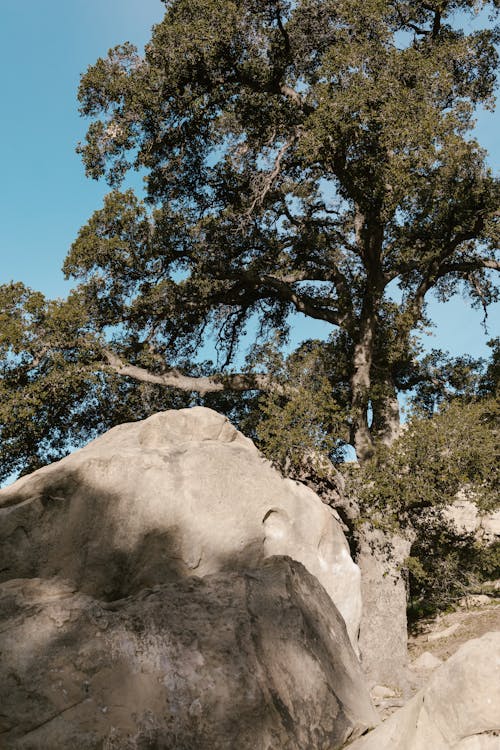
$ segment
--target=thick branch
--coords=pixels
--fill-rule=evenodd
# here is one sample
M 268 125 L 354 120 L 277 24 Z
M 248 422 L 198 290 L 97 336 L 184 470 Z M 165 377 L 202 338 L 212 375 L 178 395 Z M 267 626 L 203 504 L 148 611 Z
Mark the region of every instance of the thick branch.
M 422 28 L 405 18 L 400 8 L 398 3 L 396 3 L 395 6 L 399 19 L 402 25 L 413 30 L 416 34 L 421 35 L 427 35 L 431 32 L 427 29 Z
M 272 290 L 274 296 L 281 301 L 288 302 L 292 304 L 298 312 L 300 312 L 309 317 L 331 323 L 331 324 L 340 326 L 344 321 L 346 316 L 337 310 L 332 310 L 331 308 L 317 305 L 315 300 L 307 295 L 301 294 L 295 290 L 292 286 L 283 279 L 267 274 L 258 274 L 254 272 L 247 271 L 242 274 L 241 278 L 243 282 L 248 281 L 255 287 L 261 286 L 268 290 Z
M 415 321 L 421 314 L 425 297 L 428 291 L 435 285 L 437 280 L 451 273 L 468 273 L 486 268 L 489 269 L 500 271 L 500 262 L 493 259 L 486 259 L 478 258 L 474 260 L 452 263 L 444 263 L 439 264 L 436 260 L 431 264 L 416 291 L 411 302 L 411 307 L 413 311 L 413 317 Z
M 334 261 L 330 258 L 324 261 L 324 269 L 320 275 L 313 276 L 310 271 L 306 271 L 301 278 L 294 278 L 293 281 L 304 280 L 313 280 L 332 281 L 335 285 L 339 296 L 346 304 L 350 311 L 352 311 L 351 292 L 347 278 Z M 305 218 L 307 219 L 299 219 L 293 215 L 286 204 L 284 200 L 281 207 L 283 212 L 291 224 L 300 228 L 311 226 L 315 224 L 323 225 L 327 224 L 329 233 L 337 238 L 340 244 L 355 253 L 357 252 L 357 248 L 351 244 L 341 232 L 329 222 L 319 219 Z M 308 254 L 303 256 L 307 262 Z M 288 278 L 281 279 L 288 282 Z
M 286 152 L 292 145 L 296 139 L 295 134 L 291 139 L 287 140 L 278 152 L 274 164 L 273 169 L 265 177 L 263 186 L 261 191 L 257 193 L 248 210 L 248 215 L 252 214 L 257 204 L 262 205 L 265 197 L 271 188 L 274 182 L 277 178 L 279 176 L 282 160 Z
M 300 106 L 304 108 L 304 101 L 301 95 L 294 89 L 286 83 L 281 83 L 279 87 L 282 94 L 287 98 L 293 101 Z M 312 110 L 309 106 L 308 111 Z
M 488 269 L 500 271 L 500 262 L 493 259 L 483 259 L 479 258 L 476 260 L 472 260 L 446 264 L 442 264 L 439 269 L 438 275 L 441 277 L 451 273 L 458 272 L 463 273 L 484 269 Z
M 118 374 L 142 382 L 177 388 L 182 391 L 197 392 L 203 395 L 208 393 L 228 391 L 269 390 L 271 386 L 271 379 L 266 374 L 252 374 L 236 373 L 224 375 L 193 377 L 182 374 L 174 368 L 160 374 L 153 373 L 145 368 L 123 362 L 116 354 L 109 350 L 103 350 L 108 365 Z

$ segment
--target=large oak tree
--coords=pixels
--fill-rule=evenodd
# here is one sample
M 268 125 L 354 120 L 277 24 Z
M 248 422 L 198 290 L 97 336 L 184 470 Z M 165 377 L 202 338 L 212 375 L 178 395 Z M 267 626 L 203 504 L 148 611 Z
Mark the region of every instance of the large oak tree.
M 83 74 L 79 94 L 82 114 L 90 119 L 86 141 L 80 148 L 88 176 L 108 179 L 112 191 L 80 232 L 63 267 L 79 284 L 66 302 L 50 302 L 18 285 L 2 287 L 3 450 L 17 456 L 7 467 L 34 467 L 29 457 L 47 424 L 58 427 L 45 454 L 51 459 L 95 430 L 134 412 L 139 416 L 166 403 L 161 387 L 177 389 L 177 406 L 191 395 L 275 388 L 272 377 L 260 368 L 238 372 L 241 336 L 250 330 L 262 343 L 279 333 L 283 341 L 296 313 L 330 324 L 342 364 L 350 439 L 361 462 L 372 456 L 377 441 L 391 443 L 399 431 L 398 391 L 411 385 L 412 336 L 425 320 L 427 295 L 433 291 L 445 299 L 463 286 L 475 304 L 486 305 L 495 299 L 494 273 L 499 270 L 499 184 L 472 132 L 477 107 L 493 107 L 498 33 L 485 14 L 496 14 L 499 3 L 468 0 L 168 0 L 164 20 L 156 26 L 143 56 L 130 43 L 113 49 Z M 8 395 L 26 415 L 43 414 L 27 450 L 16 443 Z M 218 352 L 219 364 L 210 369 L 195 363 L 200 344 L 212 337 Z M 129 169 L 144 174 L 145 199 L 120 186 Z

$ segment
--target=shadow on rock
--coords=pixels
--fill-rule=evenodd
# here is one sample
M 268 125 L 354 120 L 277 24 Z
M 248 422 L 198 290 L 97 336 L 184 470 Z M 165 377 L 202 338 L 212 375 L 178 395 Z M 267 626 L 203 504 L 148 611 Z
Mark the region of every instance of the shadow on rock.
M 75 582 L 80 591 L 108 600 L 134 593 L 144 585 L 169 582 L 189 575 L 206 576 L 222 570 L 259 566 L 270 555 L 288 555 L 301 562 L 319 580 L 344 617 L 353 645 L 357 642 L 361 608 L 360 573 L 349 554 L 349 549 L 338 520 L 310 489 L 283 477 L 261 456 L 252 442 L 236 431 L 224 417 L 209 409 L 197 408 L 160 413 L 140 422 L 119 426 L 62 460 L 39 470 L 0 491 L 0 581 L 24 577 L 61 577 Z
M 220 750 L 273 748 L 335 750 L 377 722 L 342 619 L 324 590 L 302 565 L 287 558 L 273 557 L 259 569 L 225 573 L 154 586 L 128 598 L 105 603 L 75 592 L 73 585 L 54 579 L 12 580 L 1 585 L 1 675 L 0 744 L 8 750 L 34 750 L 76 747 L 83 750 L 140 748 L 146 750 Z

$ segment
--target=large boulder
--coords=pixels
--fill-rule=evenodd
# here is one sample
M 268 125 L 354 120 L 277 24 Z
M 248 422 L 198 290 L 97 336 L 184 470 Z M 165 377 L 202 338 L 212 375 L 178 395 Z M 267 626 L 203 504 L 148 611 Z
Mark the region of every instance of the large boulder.
M 280 747 L 284 750 L 335 750 L 376 723 L 375 715 L 341 616 L 321 585 L 300 564 L 284 557 L 272 557 L 257 569 L 214 574 L 201 579 L 193 577 L 147 589 L 125 599 L 107 603 L 76 592 L 74 585 L 57 579 L 12 580 L 0 585 L 0 745 L 7 750 L 102 750 L 269 750 Z
M 118 426 L 77 452 L 22 479 L 0 491 L 0 582 L 14 578 L 60 576 L 73 582 L 81 592 L 109 601 L 139 592 L 142 588 L 195 575 L 201 577 L 221 571 L 256 566 L 271 555 L 288 555 L 302 563 L 319 580 L 344 617 L 352 643 L 356 642 L 361 610 L 360 573 L 351 558 L 344 534 L 332 511 L 310 489 L 282 477 L 260 454 L 254 445 L 220 415 L 209 409 L 199 407 L 157 414 L 141 422 Z
M 362 738 L 349 745 L 350 750 L 500 750 L 500 632 L 490 632 L 479 638 L 467 642 L 442 666 L 435 671 L 426 687 L 416 694 L 412 700 L 380 726 Z

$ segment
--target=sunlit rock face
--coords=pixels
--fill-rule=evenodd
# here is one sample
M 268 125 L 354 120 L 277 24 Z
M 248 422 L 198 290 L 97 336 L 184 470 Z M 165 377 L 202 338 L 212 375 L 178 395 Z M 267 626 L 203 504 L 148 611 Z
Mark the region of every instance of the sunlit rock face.
M 500 743 L 500 632 L 496 631 L 466 642 L 452 657 L 434 672 L 427 685 L 406 704 L 379 727 L 350 745 L 350 750 L 499 750 Z
M 478 542 L 487 545 L 500 541 L 500 510 L 492 511 L 488 513 L 481 512 L 478 506 L 474 501 L 474 494 L 463 490 L 457 494 L 457 498 L 453 504 L 446 506 L 443 510 L 443 519 L 454 527 L 457 533 L 468 534 L 474 534 Z
M 361 611 L 360 577 L 339 524 L 329 508 L 308 488 L 282 477 L 260 454 L 254 445 L 220 415 L 209 409 L 199 407 L 156 414 L 145 421 L 118 426 L 74 454 L 21 480 L 0 492 L 0 581 L 15 578 L 60 576 L 72 582 L 81 592 L 110 601 L 138 592 L 145 587 L 169 582 L 195 575 L 201 577 L 218 572 L 258 566 L 270 555 L 287 555 L 303 564 L 321 583 L 345 620 L 352 643 L 356 643 Z
M 74 585 L 54 578 L 13 580 L 0 584 L 0 746 L 6 750 L 160 750 L 264 750 L 270 748 L 335 750 L 377 723 L 359 665 L 348 638 L 343 619 L 317 579 L 288 557 L 271 557 L 257 568 L 217 573 L 201 579 L 193 577 L 142 589 L 139 593 L 110 603 L 76 592 Z

